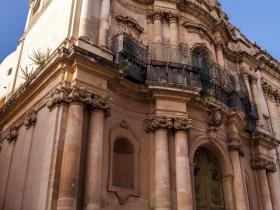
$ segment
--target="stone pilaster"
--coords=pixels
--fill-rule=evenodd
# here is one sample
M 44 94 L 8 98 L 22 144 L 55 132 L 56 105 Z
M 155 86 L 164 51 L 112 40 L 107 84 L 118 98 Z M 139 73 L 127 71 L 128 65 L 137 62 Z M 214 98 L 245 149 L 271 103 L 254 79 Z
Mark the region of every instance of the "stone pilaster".
M 146 131 L 154 131 L 155 133 L 155 191 L 155 210 L 171 210 L 171 205 L 170 182 L 169 165 L 168 142 L 168 129 L 170 129 L 174 126 L 171 118 L 163 116 L 158 116 L 153 118 L 149 118 L 145 123 L 145 127 Z
M 230 117 L 227 126 L 228 145 L 229 153 L 233 170 L 233 189 L 235 201 L 235 209 L 245 210 L 247 209 L 247 205 L 245 193 L 245 187 L 243 181 L 241 164 L 240 155 L 244 155 L 243 148 L 239 134 L 239 129 L 245 126 L 244 120 L 243 120 L 242 116 L 238 115 L 239 114 L 234 114 L 234 115 Z
M 91 109 L 89 124 L 89 136 L 87 148 L 86 171 L 85 185 L 84 198 L 84 210 L 99 210 L 101 203 L 101 192 L 102 170 L 103 150 L 103 146 L 104 118 L 105 114 L 109 112 L 109 98 L 97 95 L 93 95 L 92 100 L 90 105 L 92 110 Z
M 101 6 L 100 17 L 99 34 L 98 40 L 98 44 L 100 47 L 104 47 L 107 48 L 108 42 L 109 27 L 110 15 L 110 9 L 111 5 L 110 4 L 110 0 L 102 0 Z
M 253 102 L 253 98 L 251 89 L 249 79 L 249 75 L 250 75 L 247 71 L 243 69 L 243 71 L 241 75 L 245 83 L 246 87 L 248 91 L 249 97 L 250 102 Z
M 67 121 L 65 137 L 63 153 L 59 192 L 57 210 L 76 210 L 77 208 L 78 195 L 80 175 L 80 162 L 81 156 L 82 140 L 84 112 L 84 106 L 89 104 L 91 100 L 91 96 L 84 88 L 74 87 L 68 97 L 69 98 L 65 98 L 69 104 L 68 117 Z
M 176 171 L 176 181 L 177 203 L 177 209 L 180 210 L 193 210 L 192 189 L 190 173 L 190 168 L 188 150 L 188 137 L 187 130 L 189 129 L 190 125 L 190 120 L 189 120 L 185 118 L 175 118 L 174 120 L 175 138 L 175 149 Z

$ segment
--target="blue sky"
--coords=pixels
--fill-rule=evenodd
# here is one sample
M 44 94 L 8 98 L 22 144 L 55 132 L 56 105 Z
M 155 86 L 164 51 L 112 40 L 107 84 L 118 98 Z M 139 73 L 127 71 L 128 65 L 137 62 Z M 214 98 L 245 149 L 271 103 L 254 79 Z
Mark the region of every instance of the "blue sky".
M 271 0 L 267 1 L 261 0 L 219 0 L 223 8 L 230 18 L 230 22 L 237 26 L 241 31 L 244 34 L 251 40 L 256 41 L 258 45 L 268 50 L 274 57 L 280 61 L 280 0 Z M 11 52 L 16 48 L 19 39 L 23 32 L 25 21 L 27 14 L 27 0 L 3 0 L 0 4 L 0 25 L 1 29 L 0 38 L 0 62 Z

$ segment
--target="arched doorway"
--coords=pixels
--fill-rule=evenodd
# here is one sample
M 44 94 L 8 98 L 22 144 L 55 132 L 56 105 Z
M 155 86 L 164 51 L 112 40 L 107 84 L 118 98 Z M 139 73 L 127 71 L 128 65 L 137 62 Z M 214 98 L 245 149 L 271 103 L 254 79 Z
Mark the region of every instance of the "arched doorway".
M 196 210 L 225 210 L 224 204 L 223 193 L 222 182 L 222 178 L 220 168 L 216 159 L 214 155 L 208 150 L 202 147 L 200 147 L 196 152 L 194 158 L 194 178 L 195 192 Z

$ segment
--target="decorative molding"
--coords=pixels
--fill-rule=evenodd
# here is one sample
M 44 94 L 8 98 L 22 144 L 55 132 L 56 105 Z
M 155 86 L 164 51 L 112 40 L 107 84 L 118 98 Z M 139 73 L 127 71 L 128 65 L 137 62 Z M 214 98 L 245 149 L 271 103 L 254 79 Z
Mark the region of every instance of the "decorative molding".
M 37 120 L 37 112 L 34 110 L 33 110 L 29 112 L 28 111 L 24 118 L 24 125 L 25 125 L 27 129 L 31 126 L 35 124 Z

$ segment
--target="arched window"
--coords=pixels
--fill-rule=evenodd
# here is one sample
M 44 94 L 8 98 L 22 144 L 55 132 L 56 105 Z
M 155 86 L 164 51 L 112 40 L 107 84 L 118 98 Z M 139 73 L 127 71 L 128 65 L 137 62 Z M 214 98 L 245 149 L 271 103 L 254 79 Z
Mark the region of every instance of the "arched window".
M 199 148 L 195 153 L 194 162 L 195 163 L 194 174 L 195 191 L 196 209 L 199 210 L 217 210 L 215 209 L 223 210 L 225 209 L 224 204 L 222 186 L 221 172 L 217 161 L 213 154 L 208 151 L 208 150 L 203 148 Z
M 119 138 L 114 142 L 113 153 L 113 162 L 112 181 L 112 185 L 118 187 L 124 188 L 133 189 L 134 185 L 134 150 L 133 146 L 130 142 L 130 141 L 124 138 Z
M 209 83 L 210 79 L 209 74 L 209 61 L 210 61 L 208 52 L 202 47 L 197 47 L 193 49 L 192 54 L 192 66 L 196 68 L 198 70 L 200 79 L 202 84 L 202 89 L 203 93 L 207 93 L 207 92 L 209 88 Z

